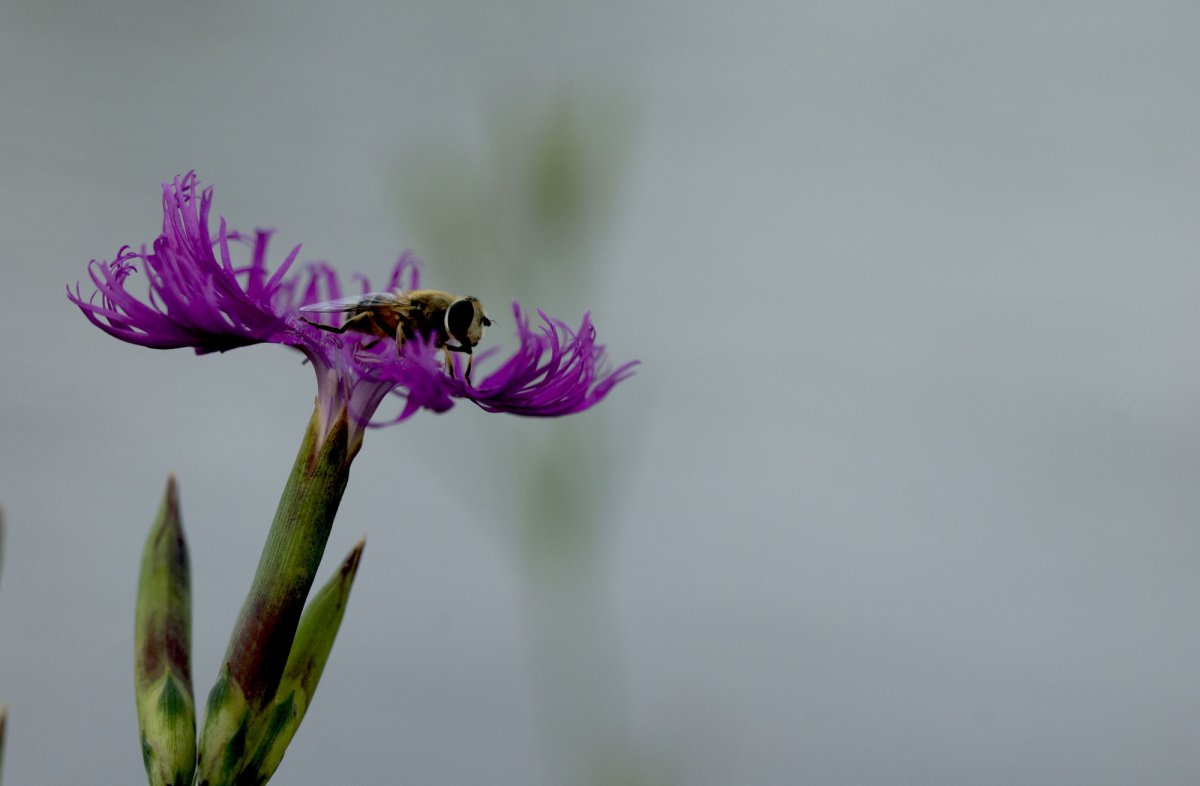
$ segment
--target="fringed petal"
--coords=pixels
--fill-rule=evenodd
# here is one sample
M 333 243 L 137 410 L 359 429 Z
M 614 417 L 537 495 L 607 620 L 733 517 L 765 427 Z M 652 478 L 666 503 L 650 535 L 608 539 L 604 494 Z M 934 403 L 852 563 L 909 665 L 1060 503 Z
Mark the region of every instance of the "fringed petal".
M 158 349 L 190 347 L 200 354 L 260 343 L 288 344 L 306 354 L 318 379 L 318 408 L 323 424 L 331 424 L 343 409 L 352 417 L 352 440 L 360 441 L 365 426 L 397 424 L 423 409 L 441 413 L 453 407 L 455 399 L 469 399 L 485 410 L 543 418 L 581 412 L 601 401 L 615 385 L 630 376 L 636 361 L 611 369 L 587 313 L 576 331 L 539 310 L 540 324 L 533 330 L 515 300 L 512 307 L 521 346 L 476 388 L 445 369 L 442 351 L 431 338 L 407 341 L 398 353 L 395 343 L 352 332 L 337 334 L 319 330 L 296 313 L 300 307 L 343 297 L 343 287 L 335 270 L 324 263 L 309 263 L 301 274 L 291 274 L 300 246 L 294 247 L 278 268 L 269 273 L 266 260 L 272 230 L 259 229 L 247 236 L 230 229 L 222 216 L 215 240 L 208 227 L 213 195 L 212 187 L 201 190 L 194 171 L 163 185 L 163 231 L 150 250 L 122 247 L 112 262 L 91 261 L 87 272 L 96 290 L 85 298 L 78 283 L 66 295 L 93 324 L 118 339 Z M 419 262 L 408 251 L 398 259 L 387 281 L 389 291 L 419 288 Z M 405 401 L 398 415 L 381 423 L 370 423 L 379 405 L 391 393 Z M 234 245 L 247 247 L 250 264 L 237 266 Z M 140 272 L 146 292 L 141 298 L 128 290 Z M 372 291 L 369 280 L 357 274 L 353 279 L 362 293 Z M 475 356 L 485 360 L 490 351 Z

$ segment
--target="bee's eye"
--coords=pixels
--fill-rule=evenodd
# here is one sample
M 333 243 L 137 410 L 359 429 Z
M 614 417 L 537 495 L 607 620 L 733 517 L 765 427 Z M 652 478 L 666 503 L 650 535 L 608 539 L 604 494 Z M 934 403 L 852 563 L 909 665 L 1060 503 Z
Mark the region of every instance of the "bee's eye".
M 446 313 L 446 327 L 449 335 L 457 339 L 465 339 L 475 314 L 475 307 L 473 303 L 465 299 L 461 299 L 452 303 Z

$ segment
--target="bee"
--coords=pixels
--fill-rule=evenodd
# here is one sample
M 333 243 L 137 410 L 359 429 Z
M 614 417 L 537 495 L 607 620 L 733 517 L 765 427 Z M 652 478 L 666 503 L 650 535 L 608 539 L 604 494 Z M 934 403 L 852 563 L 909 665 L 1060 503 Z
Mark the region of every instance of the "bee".
M 369 349 L 385 338 L 394 340 L 398 353 L 405 341 L 421 336 L 435 336 L 435 346 L 443 350 L 448 373 L 454 376 L 451 352 L 467 354 L 466 381 L 470 381 L 472 350 L 483 337 L 485 328 L 493 325 L 479 300 L 472 296 L 458 296 L 438 290 L 420 289 L 365 294 L 301 307 L 299 311 L 310 313 L 344 313 L 349 315 L 339 328 L 300 318 L 305 322 L 322 330 L 340 334 L 351 331 L 374 336 L 375 340 L 364 345 L 364 349 Z

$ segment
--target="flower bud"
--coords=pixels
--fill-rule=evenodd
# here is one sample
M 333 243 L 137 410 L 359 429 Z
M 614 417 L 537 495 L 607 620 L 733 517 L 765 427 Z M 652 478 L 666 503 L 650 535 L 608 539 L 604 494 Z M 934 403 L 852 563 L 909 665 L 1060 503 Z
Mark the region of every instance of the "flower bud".
M 228 786 L 233 783 L 242 769 L 245 758 L 246 740 L 251 720 L 250 706 L 243 691 L 231 677 L 227 666 L 209 694 L 206 707 L 205 720 L 199 743 L 197 783 L 201 786 Z
M 177 487 L 173 476 L 168 479 L 165 496 L 144 548 L 138 585 L 135 625 L 135 691 L 144 762 L 151 786 L 190 786 L 196 761 L 195 715 L 190 673 L 190 580 L 187 551 L 179 514 Z

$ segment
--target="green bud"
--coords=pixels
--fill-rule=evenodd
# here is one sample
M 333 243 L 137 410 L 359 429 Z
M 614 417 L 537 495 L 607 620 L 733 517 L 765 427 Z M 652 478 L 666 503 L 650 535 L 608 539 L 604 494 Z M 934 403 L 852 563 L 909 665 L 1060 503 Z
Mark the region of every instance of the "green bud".
M 312 699 L 340 626 L 365 543 L 361 540 L 345 559 L 339 570 L 310 601 L 303 614 L 273 703 L 255 723 L 253 753 L 241 777 L 237 782 L 238 786 L 261 786 L 273 775 L 298 728 Z
M 144 548 L 138 585 L 135 625 L 135 691 L 144 762 L 150 786 L 190 786 L 196 762 L 195 714 L 190 673 L 190 578 L 186 545 L 180 519 L 176 482 L 172 475 L 168 480 L 165 496 Z
M 199 772 L 197 779 L 199 786 L 228 786 L 233 783 L 242 769 L 245 758 L 247 733 L 249 729 L 251 716 L 249 704 L 243 691 L 231 677 L 227 666 L 208 696 L 204 726 L 200 737 L 198 763 Z

